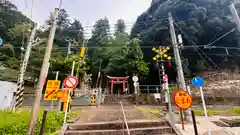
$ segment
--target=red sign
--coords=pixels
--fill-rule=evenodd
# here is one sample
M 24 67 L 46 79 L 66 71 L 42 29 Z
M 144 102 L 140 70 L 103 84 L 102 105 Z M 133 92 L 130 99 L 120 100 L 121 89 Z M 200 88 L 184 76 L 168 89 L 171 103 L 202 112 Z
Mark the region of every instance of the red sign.
M 179 90 L 175 93 L 174 98 L 174 103 L 180 108 L 184 110 L 187 109 L 192 106 L 192 97 L 187 91 L 183 90 Z
M 76 87 L 78 83 L 78 79 L 74 76 L 68 76 L 64 81 L 64 86 L 67 88 L 75 88 Z
M 47 98 L 56 91 L 55 89 L 53 90 L 48 94 L 44 97 Z

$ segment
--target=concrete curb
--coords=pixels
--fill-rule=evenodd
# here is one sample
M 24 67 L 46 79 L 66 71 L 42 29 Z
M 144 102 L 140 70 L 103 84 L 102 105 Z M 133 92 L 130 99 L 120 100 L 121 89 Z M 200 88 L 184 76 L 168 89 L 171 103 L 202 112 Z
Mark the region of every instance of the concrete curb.
M 74 123 L 81 118 L 84 113 L 83 112 L 76 117 L 71 120 L 72 121 L 68 123 Z
M 67 124 L 63 125 L 63 127 L 61 129 L 60 133 L 57 135 L 64 135 L 68 127 L 68 124 Z
M 172 120 L 171 122 L 171 120 L 168 116 L 167 114 L 166 119 L 166 120 L 172 128 L 177 135 L 183 135 L 181 131 L 177 128 L 173 122 Z
M 66 131 L 68 128 L 69 124 L 64 124 L 66 125 L 63 125 L 60 131 L 59 135 L 64 135 Z M 84 113 L 83 111 L 81 114 L 74 118 L 72 120 L 70 123 L 74 123 L 78 120 L 80 119 L 78 118 L 82 118 L 81 117 Z

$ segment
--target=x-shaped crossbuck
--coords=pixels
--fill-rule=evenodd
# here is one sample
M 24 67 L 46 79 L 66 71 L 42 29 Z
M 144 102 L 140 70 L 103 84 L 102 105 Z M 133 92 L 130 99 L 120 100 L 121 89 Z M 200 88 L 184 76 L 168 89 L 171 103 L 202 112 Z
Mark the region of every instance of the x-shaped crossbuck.
M 172 59 L 171 56 L 169 56 L 166 54 L 169 49 L 170 51 L 170 48 L 169 47 L 165 47 L 161 49 L 158 49 L 154 47 L 151 49 L 158 54 L 154 57 L 153 56 L 153 60 L 158 60 L 159 58 L 163 59 L 161 58 L 165 58 L 170 61 Z

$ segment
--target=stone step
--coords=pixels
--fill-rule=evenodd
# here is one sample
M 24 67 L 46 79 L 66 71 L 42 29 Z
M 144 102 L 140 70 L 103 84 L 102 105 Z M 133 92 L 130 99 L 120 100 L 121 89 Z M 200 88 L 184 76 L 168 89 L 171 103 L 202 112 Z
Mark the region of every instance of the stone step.
M 166 135 L 174 132 L 170 126 L 159 126 L 157 127 L 153 127 L 139 128 L 135 128 L 129 129 L 131 135 Z M 122 134 L 127 135 L 127 130 L 125 129 L 121 130 L 112 130 L 108 129 L 110 130 L 90 130 L 70 131 L 66 131 L 64 135 L 124 135 Z
M 85 123 L 77 125 L 74 124 L 70 125 L 69 124 L 68 130 L 100 130 L 115 130 L 126 129 L 124 122 L 118 121 L 108 121 L 110 122 L 105 122 L 89 123 Z M 167 121 L 162 121 L 144 120 L 135 120 L 133 121 L 128 121 L 128 126 L 130 129 L 133 128 L 139 128 L 154 127 L 165 126 L 169 126 L 169 125 Z

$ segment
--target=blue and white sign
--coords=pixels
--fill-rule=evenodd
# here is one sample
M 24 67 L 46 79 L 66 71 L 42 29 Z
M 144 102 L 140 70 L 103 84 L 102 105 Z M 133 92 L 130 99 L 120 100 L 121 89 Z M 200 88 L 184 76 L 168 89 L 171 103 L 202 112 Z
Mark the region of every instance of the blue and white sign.
M 2 46 L 3 42 L 2 38 L 0 38 L 0 46 Z
M 194 77 L 192 80 L 192 85 L 198 87 L 202 87 L 203 86 L 205 81 L 204 80 L 202 77 Z

